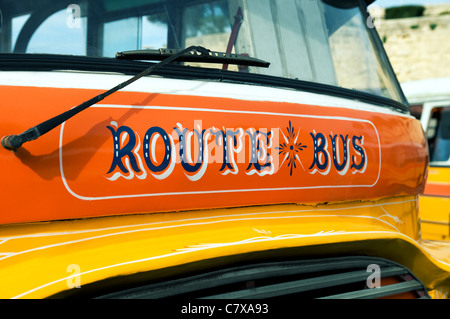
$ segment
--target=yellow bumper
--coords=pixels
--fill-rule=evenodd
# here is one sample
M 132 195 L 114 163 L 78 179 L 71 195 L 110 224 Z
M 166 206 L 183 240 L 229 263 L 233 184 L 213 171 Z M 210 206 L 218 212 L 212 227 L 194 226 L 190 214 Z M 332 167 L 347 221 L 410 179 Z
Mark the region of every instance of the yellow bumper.
M 236 208 L 160 214 L 147 214 L 0 226 L 0 298 L 45 298 L 72 289 L 82 289 L 102 280 L 162 269 L 158 275 L 171 276 L 169 267 L 184 265 L 205 269 L 212 266 L 207 261 L 223 257 L 220 262 L 230 263 L 247 260 L 295 255 L 299 260 L 304 256 L 326 257 L 332 255 L 363 255 L 381 257 L 395 261 L 410 269 L 436 297 L 448 297 L 450 293 L 450 247 L 449 243 L 423 242 L 415 235 L 418 216 L 411 216 L 417 205 L 417 197 L 398 197 L 376 201 L 372 201 L 315 205 L 284 205 Z

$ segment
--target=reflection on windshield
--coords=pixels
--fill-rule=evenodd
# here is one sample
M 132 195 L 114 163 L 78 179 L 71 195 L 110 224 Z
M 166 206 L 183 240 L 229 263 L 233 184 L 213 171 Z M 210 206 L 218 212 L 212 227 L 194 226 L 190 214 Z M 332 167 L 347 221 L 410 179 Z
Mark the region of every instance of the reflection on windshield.
M 27 52 L 32 53 L 50 53 L 63 54 L 86 55 L 86 17 L 79 17 L 73 20 L 66 10 L 61 10 L 48 17 L 37 29 L 31 38 L 27 47 Z M 61 25 L 66 25 L 66 28 L 61 28 Z M 49 38 L 53 40 L 49 44 Z
M 24 15 L 18 16 L 13 18 L 12 21 L 12 31 L 11 29 L 12 37 L 12 47 L 14 47 L 19 33 L 27 20 L 30 16 L 30 14 L 26 14 Z
M 386 67 L 380 63 L 379 54 L 368 36 L 365 27 L 365 19 L 361 16 L 360 11 L 357 7 L 348 9 L 337 8 L 329 5 L 325 5 L 329 38 L 330 48 L 332 52 L 333 61 L 336 72 L 337 82 L 339 86 L 367 92 L 372 94 L 394 98 L 400 100 L 400 96 L 395 96 L 396 90 L 390 86 L 389 76 L 386 71 Z
M 325 84 L 361 91 L 403 102 L 401 93 L 391 70 L 374 39 L 374 34 L 366 25 L 365 10 L 358 0 L 341 2 L 329 0 L 214 0 L 132 0 L 128 1 L 108 0 L 57 0 L 45 2 L 26 0 L 19 1 L 0 0 L 0 9 L 2 13 L 2 26 L 0 30 L 0 52 L 33 53 L 47 53 L 89 56 L 94 57 L 114 57 L 117 51 L 165 48 L 181 49 L 193 45 L 199 45 L 215 51 L 239 53 L 270 62 L 270 69 L 252 67 L 241 69 L 231 66 L 228 70 L 281 77 Z M 197 66 L 222 68 L 222 65 L 189 64 Z M 242 12 L 242 21 L 237 21 L 238 12 Z

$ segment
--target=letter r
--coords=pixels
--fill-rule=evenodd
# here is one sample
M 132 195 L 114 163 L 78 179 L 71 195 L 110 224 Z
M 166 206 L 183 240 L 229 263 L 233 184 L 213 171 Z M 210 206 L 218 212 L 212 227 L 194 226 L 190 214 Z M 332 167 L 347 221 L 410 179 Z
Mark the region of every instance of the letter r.
M 124 173 L 129 173 L 128 169 L 124 165 L 122 161 L 122 157 L 128 157 L 132 169 L 137 173 L 142 172 L 138 165 L 133 151 L 136 145 L 136 137 L 132 129 L 126 126 L 120 126 L 116 132 L 112 126 L 106 126 L 111 132 L 113 137 L 114 145 L 114 154 L 112 163 L 108 173 L 112 172 L 118 167 Z M 121 148 L 121 141 L 120 143 L 122 133 L 128 134 L 129 138 L 127 144 Z

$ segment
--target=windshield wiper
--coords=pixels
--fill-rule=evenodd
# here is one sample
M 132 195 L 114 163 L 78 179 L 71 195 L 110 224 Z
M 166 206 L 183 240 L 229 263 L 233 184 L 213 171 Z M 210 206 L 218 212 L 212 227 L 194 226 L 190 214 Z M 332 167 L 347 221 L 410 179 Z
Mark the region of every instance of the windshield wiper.
M 254 59 L 243 57 L 222 57 L 226 54 L 221 53 L 217 55 L 204 47 L 198 46 L 192 46 L 182 50 L 156 50 L 161 53 L 156 55 L 156 60 L 163 60 L 153 65 L 126 81 L 119 84 L 111 89 L 100 94 L 67 111 L 41 123 L 17 135 L 6 135 L 1 140 L 1 145 L 8 150 L 16 150 L 21 147 L 24 143 L 34 140 L 47 133 L 77 114 L 110 95 L 167 64 L 175 60 L 187 61 L 195 58 L 195 61 L 213 63 L 217 61 L 221 63 L 228 60 L 233 61 L 229 64 L 236 62 L 243 64 L 247 62 L 255 63 Z M 130 58 L 134 55 L 124 52 L 117 53 L 121 58 L 126 57 Z M 149 59 L 147 53 L 143 53 L 143 55 L 135 59 Z M 256 66 L 264 66 L 269 63 L 265 62 L 264 65 L 250 64 Z
M 248 55 L 229 53 L 212 51 L 204 49 L 208 51 L 190 51 L 178 58 L 177 61 L 182 62 L 216 63 L 226 64 L 247 65 L 245 66 L 269 67 L 270 63 L 266 61 L 250 57 Z M 117 59 L 134 60 L 163 60 L 181 51 L 174 49 L 161 49 L 153 50 L 135 50 L 119 52 L 115 55 Z

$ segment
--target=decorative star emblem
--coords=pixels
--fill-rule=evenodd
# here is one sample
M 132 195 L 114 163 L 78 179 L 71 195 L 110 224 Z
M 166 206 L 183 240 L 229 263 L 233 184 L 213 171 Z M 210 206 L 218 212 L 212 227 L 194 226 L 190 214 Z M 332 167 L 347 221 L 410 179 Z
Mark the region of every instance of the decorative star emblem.
M 280 144 L 279 147 L 275 148 L 279 150 L 279 155 L 284 156 L 283 160 L 280 166 L 281 167 L 286 160 L 288 164 L 287 164 L 290 169 L 290 176 L 292 176 L 293 169 L 297 167 L 297 160 L 304 170 L 304 168 L 300 159 L 299 154 L 304 149 L 308 147 L 300 142 L 297 142 L 299 136 L 300 130 L 295 135 L 295 130 L 292 126 L 291 121 L 289 121 L 289 125 L 286 129 L 288 133 L 285 135 L 282 130 L 280 130 L 285 142 Z

